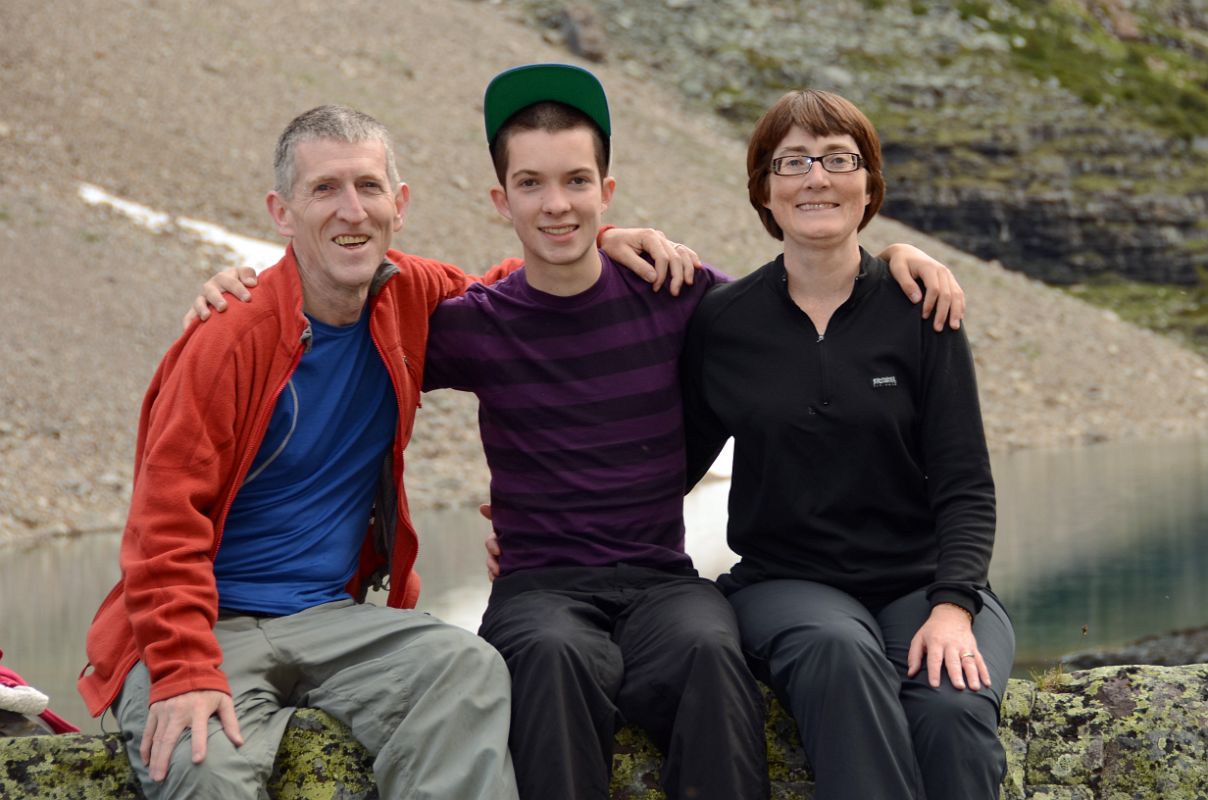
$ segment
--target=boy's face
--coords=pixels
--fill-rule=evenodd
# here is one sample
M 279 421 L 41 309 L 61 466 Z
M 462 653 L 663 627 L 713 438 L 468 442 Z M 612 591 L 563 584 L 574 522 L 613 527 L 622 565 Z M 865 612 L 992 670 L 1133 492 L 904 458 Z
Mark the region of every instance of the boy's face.
M 596 162 L 592 132 L 585 126 L 554 132 L 538 130 L 519 131 L 509 136 L 505 185 L 491 189 L 491 195 L 498 211 L 511 222 L 524 248 L 526 268 L 543 269 L 595 264 L 595 242 L 602 214 L 611 199 L 616 184 L 612 177 L 601 177 Z

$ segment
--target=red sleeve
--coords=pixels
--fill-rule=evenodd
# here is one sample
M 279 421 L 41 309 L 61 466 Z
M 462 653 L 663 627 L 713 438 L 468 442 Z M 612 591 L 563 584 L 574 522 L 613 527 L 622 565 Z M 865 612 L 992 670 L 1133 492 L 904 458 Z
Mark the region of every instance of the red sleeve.
M 467 274 L 459 266 L 391 250 L 386 255 L 403 271 L 411 270 L 415 277 L 423 275 L 429 315 L 440 302 L 455 297 L 461 296 L 471 284 L 478 282 L 492 284 L 501 280 L 522 267 L 525 263 L 520 258 L 509 258 L 493 266 L 481 277 Z
M 524 266 L 524 261 L 520 258 L 513 257 L 504 260 L 504 261 L 491 267 L 485 275 L 481 277 L 481 282 L 489 285 L 501 280 L 514 272 Z
M 120 553 L 125 602 L 139 653 L 151 676 L 151 703 L 194 690 L 231 691 L 221 668 L 222 654 L 212 629 L 216 620 L 218 600 L 212 559 L 215 543 L 213 508 L 223 493 L 224 477 L 234 473 L 234 402 L 233 367 L 226 348 L 214 353 L 200 347 L 189 347 L 186 340 L 200 338 L 186 334 L 163 360 L 145 397 L 139 432 L 133 495 Z

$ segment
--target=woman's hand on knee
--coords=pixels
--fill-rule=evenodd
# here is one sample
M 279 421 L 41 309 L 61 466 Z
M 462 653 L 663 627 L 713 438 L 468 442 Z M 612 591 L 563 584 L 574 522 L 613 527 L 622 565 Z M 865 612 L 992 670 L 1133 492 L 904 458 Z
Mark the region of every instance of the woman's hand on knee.
M 991 684 L 989 672 L 977 646 L 969 613 L 960 607 L 945 602 L 934 606 L 928 619 L 912 639 L 908 654 L 907 675 L 912 678 L 919 673 L 926 662 L 929 685 L 937 689 L 940 685 L 942 672 L 946 671 L 953 686 L 958 689 L 969 688 L 976 691 Z

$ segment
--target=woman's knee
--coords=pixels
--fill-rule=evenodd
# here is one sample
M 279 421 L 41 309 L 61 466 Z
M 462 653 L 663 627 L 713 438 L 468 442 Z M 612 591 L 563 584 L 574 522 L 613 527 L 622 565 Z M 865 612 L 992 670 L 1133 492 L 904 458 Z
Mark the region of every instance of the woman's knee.
M 927 690 L 905 694 L 903 698 L 903 706 L 912 729 L 917 748 L 924 750 L 934 747 L 941 750 L 979 739 L 997 741 L 997 729 L 999 717 L 997 699 L 987 692 L 960 691 L 944 687 L 939 690 Z
M 1006 768 L 1006 756 L 997 732 L 997 703 L 988 695 L 952 690 L 935 692 L 925 699 L 905 704 L 915 751 L 930 796 L 935 795 L 938 799 L 996 797 Z
M 876 637 L 856 619 L 841 619 L 822 622 L 803 624 L 782 632 L 776 650 L 796 660 L 811 663 L 816 668 L 827 670 L 841 670 L 862 669 L 871 664 L 881 668 L 888 663 L 882 647 Z

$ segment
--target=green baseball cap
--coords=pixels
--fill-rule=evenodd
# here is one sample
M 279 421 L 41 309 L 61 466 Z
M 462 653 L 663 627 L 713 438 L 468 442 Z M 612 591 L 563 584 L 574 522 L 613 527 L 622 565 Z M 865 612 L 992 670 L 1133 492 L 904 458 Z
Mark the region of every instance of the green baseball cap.
M 521 66 L 504 71 L 493 78 L 486 90 L 484 98 L 484 117 L 488 143 L 492 145 L 503 124 L 517 112 L 539 102 L 554 101 L 562 103 L 583 112 L 597 125 L 603 134 L 606 147 L 611 135 L 610 119 L 606 95 L 598 79 L 590 72 L 580 67 L 565 64 L 547 63 Z

